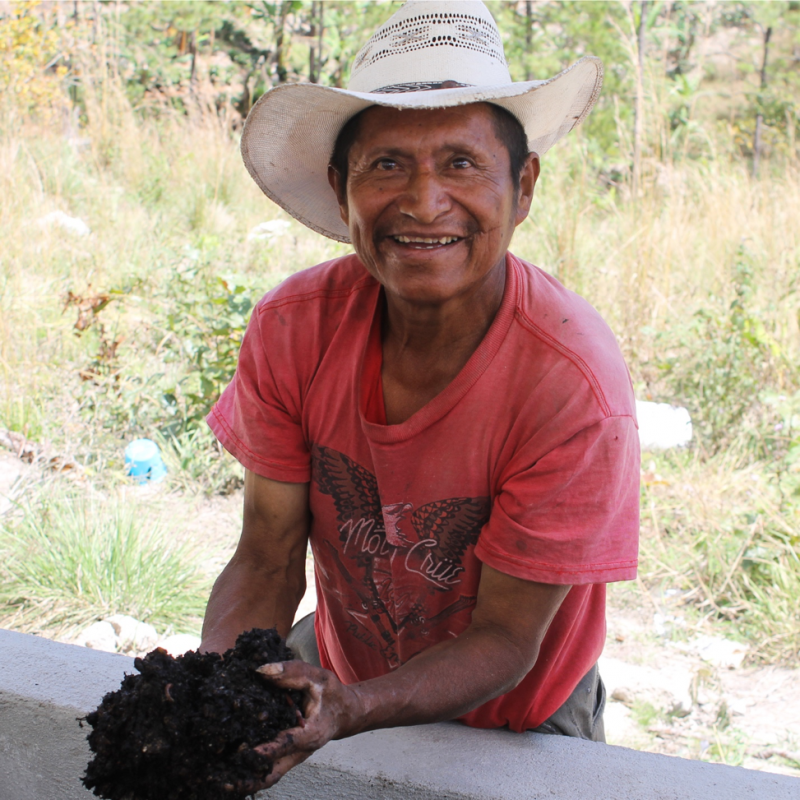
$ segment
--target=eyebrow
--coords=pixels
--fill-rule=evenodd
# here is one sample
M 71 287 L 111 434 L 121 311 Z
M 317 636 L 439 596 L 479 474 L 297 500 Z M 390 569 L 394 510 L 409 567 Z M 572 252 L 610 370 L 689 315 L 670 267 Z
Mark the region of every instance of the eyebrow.
M 370 160 L 380 155 L 387 157 L 411 157 L 412 155 L 410 151 L 401 147 L 395 146 L 382 147 L 376 146 L 365 152 L 362 157 L 366 160 Z M 458 152 L 472 155 L 476 154 L 474 146 L 464 142 L 448 142 L 438 148 L 437 152 Z

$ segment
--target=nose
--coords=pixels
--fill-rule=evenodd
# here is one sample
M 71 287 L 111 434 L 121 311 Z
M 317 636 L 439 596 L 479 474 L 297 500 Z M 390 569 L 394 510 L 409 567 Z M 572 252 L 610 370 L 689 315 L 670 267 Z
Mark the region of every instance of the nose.
M 451 201 L 439 177 L 434 170 L 427 168 L 421 168 L 414 171 L 411 175 L 405 190 L 398 199 L 397 204 L 401 213 L 412 218 L 416 221 L 425 224 L 434 222 L 437 218 L 450 209 Z

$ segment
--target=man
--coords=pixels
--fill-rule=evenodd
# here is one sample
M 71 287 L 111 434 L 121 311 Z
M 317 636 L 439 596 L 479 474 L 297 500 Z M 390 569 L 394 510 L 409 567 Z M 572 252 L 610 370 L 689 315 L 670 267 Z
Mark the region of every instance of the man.
M 261 98 L 248 119 L 241 145 L 246 165 L 264 192 L 306 225 L 332 238 L 351 241 L 356 253 L 298 273 L 264 297 L 253 313 L 234 380 L 208 418 L 215 434 L 246 468 L 243 533 L 237 551 L 214 586 L 204 624 L 204 649 L 223 651 L 243 629 L 275 626 L 286 635 L 305 587 L 304 567 L 307 542 L 313 548 L 318 601 L 314 638 L 321 667 L 298 661 L 261 668 L 279 686 L 304 690 L 307 700 L 297 727 L 258 749 L 276 761 L 266 787 L 330 740 L 381 727 L 460 719 L 470 725 L 567 734 L 601 741 L 604 694 L 595 665 L 604 641 L 605 582 L 635 577 L 638 524 L 638 444 L 630 379 L 612 334 L 591 307 L 541 271 L 507 252 L 514 230 L 528 215 L 543 152 L 588 113 L 599 91 L 602 70 L 596 59 L 585 59 L 549 82 L 511 83 L 496 26 L 481 2 L 416 2 L 407 4 L 375 33 L 356 59 L 348 91 L 301 84 L 279 87 Z

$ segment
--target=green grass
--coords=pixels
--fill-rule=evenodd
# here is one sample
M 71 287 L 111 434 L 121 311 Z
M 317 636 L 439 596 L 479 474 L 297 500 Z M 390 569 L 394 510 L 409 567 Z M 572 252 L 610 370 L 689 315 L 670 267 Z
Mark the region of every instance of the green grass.
M 636 699 L 631 707 L 631 713 L 634 720 L 641 728 L 646 730 L 661 718 L 661 712 L 650 701 Z
M 52 483 L 42 488 L 0 527 L 0 612 L 5 618 L 2 625 L 36 633 L 70 637 L 86 624 L 120 612 L 151 624 L 160 631 L 196 632 L 205 607 L 211 581 L 198 570 L 199 554 L 171 541 L 169 529 L 162 524 L 144 521 L 135 506 L 117 498 L 95 498 L 80 487 L 64 489 Z

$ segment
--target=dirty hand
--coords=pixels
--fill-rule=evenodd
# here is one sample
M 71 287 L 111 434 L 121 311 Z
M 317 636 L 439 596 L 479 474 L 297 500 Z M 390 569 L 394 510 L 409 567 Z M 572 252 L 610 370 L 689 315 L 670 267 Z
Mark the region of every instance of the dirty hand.
M 302 661 L 290 661 L 263 665 L 257 670 L 274 684 L 282 688 L 301 690 L 304 694 L 304 707 L 302 716 L 298 713 L 298 726 L 280 732 L 274 741 L 255 747 L 255 751 L 273 760 L 273 769 L 260 789 L 272 786 L 291 769 L 308 758 L 312 753 L 333 739 L 348 735 L 358 717 L 359 699 L 355 690 L 341 683 L 332 672 L 312 666 Z

